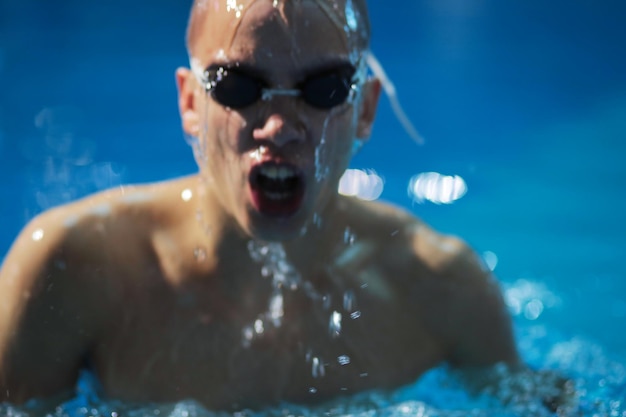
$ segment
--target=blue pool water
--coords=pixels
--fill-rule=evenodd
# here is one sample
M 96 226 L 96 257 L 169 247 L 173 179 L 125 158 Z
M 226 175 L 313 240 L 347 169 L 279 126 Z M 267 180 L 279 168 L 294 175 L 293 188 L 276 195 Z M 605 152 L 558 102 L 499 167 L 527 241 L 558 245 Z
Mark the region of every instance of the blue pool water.
M 533 366 L 558 370 L 575 379 L 580 399 L 580 416 L 626 416 L 626 174 L 626 3 L 620 0 L 587 1 L 579 0 L 399 0 L 395 2 L 370 1 L 374 32 L 372 49 L 394 81 L 407 112 L 427 141 L 422 148 L 411 141 L 395 118 L 387 101 L 382 100 L 372 140 L 355 159 L 352 167 L 375 170 L 386 181 L 382 198 L 403 206 L 441 230 L 462 236 L 480 253 L 489 253 L 510 305 L 522 355 Z M 0 253 L 5 254 L 13 238 L 28 219 L 42 210 L 97 190 L 130 182 L 154 181 L 191 173 L 196 167 L 179 128 L 173 70 L 187 61 L 183 39 L 189 1 L 93 1 L 1 0 L 0 7 Z M 487 397 L 470 398 L 445 368 L 439 368 L 389 399 L 368 398 L 373 407 L 336 406 L 335 415 L 477 416 L 542 415 L 529 399 L 507 408 L 496 404 Z M 417 203 L 406 194 L 410 178 L 425 171 L 463 177 L 468 193 L 453 204 Z M 61 411 L 70 415 L 111 415 L 125 408 L 81 394 Z M 203 415 L 204 411 L 193 403 L 179 403 L 159 415 L 185 416 Z M 272 410 L 273 414 L 315 413 L 314 409 Z M 153 408 L 138 407 L 127 415 L 155 415 Z M 0 407 L 2 414 L 18 413 L 7 405 Z

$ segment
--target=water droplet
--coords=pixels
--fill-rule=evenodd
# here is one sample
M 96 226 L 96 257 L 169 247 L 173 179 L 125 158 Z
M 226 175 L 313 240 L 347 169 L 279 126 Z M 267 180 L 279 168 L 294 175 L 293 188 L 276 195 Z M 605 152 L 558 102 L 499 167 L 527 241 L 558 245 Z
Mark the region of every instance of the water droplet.
M 494 271 L 498 263 L 498 258 L 496 254 L 494 252 L 490 251 L 485 251 L 483 254 L 483 259 L 487 267 L 490 271 Z
M 58 260 L 57 258 L 54 263 L 55 268 L 56 268 L 60 270 L 65 270 L 66 268 L 66 263 L 62 260 Z
M 263 266 L 261 270 L 261 275 L 264 277 L 268 277 L 272 275 L 272 273 L 271 269 L 267 266 Z
M 309 391 L 309 393 L 313 394 L 317 393 L 317 389 L 314 387 L 310 387 L 308 391 Z
M 357 310 L 357 311 L 352 312 L 350 315 L 351 319 L 357 319 L 361 317 L 361 312 Z
M 39 241 L 43 239 L 44 233 L 43 229 L 39 228 L 32 233 L 32 239 L 35 241 Z
M 181 197 L 183 201 L 187 202 L 190 201 L 193 196 L 193 193 L 191 189 L 184 189 L 181 193 Z
M 257 319 L 254 324 L 254 329 L 257 334 L 262 334 L 264 331 L 264 324 L 262 320 L 261 319 Z
M 337 358 L 338 363 L 343 366 L 346 365 L 348 365 L 350 362 L 350 357 L 346 355 L 342 355 Z
M 205 249 L 201 247 L 198 247 L 194 249 L 194 255 L 195 259 L 199 262 L 202 262 L 206 260 L 207 256 L 206 251 Z
M 344 294 L 343 302 L 344 310 L 351 312 L 355 309 L 356 305 L 356 300 L 354 292 L 351 290 L 347 290 Z
M 313 218 L 313 224 L 319 229 L 321 229 L 322 223 L 322 219 L 320 215 L 316 213 L 314 213 Z
M 327 294 L 322 297 L 322 300 L 323 308 L 326 310 L 330 309 L 331 305 L 331 299 L 330 295 Z
M 282 324 L 282 318 L 284 314 L 283 305 L 283 297 L 282 292 L 276 291 L 272 297 L 270 301 L 269 310 L 269 314 L 275 326 L 278 327 Z
M 324 365 L 321 360 L 317 357 L 314 357 L 312 361 L 312 376 L 315 378 L 320 378 L 325 376 L 325 369 Z
M 242 343 L 243 347 L 247 348 L 250 347 L 252 341 L 254 336 L 254 332 L 251 326 L 247 326 L 242 329 Z
M 356 239 L 356 237 L 349 227 L 347 227 L 344 232 L 344 243 L 345 243 L 349 245 L 353 245 Z
M 342 317 L 341 313 L 337 312 L 338 311 L 333 311 L 330 318 L 329 323 L 329 328 L 330 336 L 333 338 L 339 337 L 341 332 L 341 325 Z

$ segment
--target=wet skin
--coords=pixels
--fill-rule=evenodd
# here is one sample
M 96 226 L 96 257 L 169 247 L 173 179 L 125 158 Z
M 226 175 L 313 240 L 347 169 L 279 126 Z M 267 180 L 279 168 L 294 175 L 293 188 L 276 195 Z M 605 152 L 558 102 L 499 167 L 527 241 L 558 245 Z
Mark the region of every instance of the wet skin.
M 401 210 L 380 204 L 338 197 L 321 228 L 310 227 L 306 236 L 285 245 L 288 259 L 317 293 L 331 296 L 328 308 L 301 289 L 285 291 L 283 324 L 254 339 L 249 347 L 244 347 L 243 329 L 267 310 L 272 288 L 271 280 L 262 276 L 260 264 L 251 259 L 247 246 L 249 239 L 239 231 L 222 231 L 219 241 L 208 239 L 195 217 L 199 201 L 196 176 L 157 185 L 108 192 L 43 215 L 26 228 L 3 267 L 1 301 L 17 320 L 2 320 L 3 383 L 10 395 L 7 399 L 17 401 L 37 396 L 47 396 L 72 387 L 83 358 L 90 357 L 108 397 L 144 401 L 172 401 L 191 397 L 211 408 L 258 407 L 281 400 L 300 402 L 318 401 L 367 389 L 392 387 L 411 382 L 428 369 L 446 360 L 459 366 L 487 365 L 499 361 L 517 361 L 509 325 L 496 284 L 467 247 L 456 238 L 441 236 Z M 329 333 L 329 318 L 334 310 L 342 314 L 342 330 L 337 338 Z M 324 377 L 313 378 L 311 353 L 326 363 Z M 356 305 L 349 312 L 342 305 L 345 292 L 352 290 Z M 34 243 L 30 237 L 38 229 L 45 230 L 42 240 Z M 347 227 L 355 236 L 352 246 L 343 239 Z M 58 227 L 74 215 L 80 219 L 70 227 Z M 184 189 L 195 190 L 189 202 L 180 197 Z M 338 356 L 348 355 L 351 363 L 339 366 Z M 349 317 L 354 311 L 362 313 L 355 320 Z
M 24 229 L 6 257 L 0 275 L 0 399 L 17 402 L 70 390 L 85 359 L 91 361 L 108 397 L 136 401 L 170 401 L 192 398 L 213 409 L 260 407 L 281 401 L 316 402 L 373 388 L 390 388 L 411 382 L 428 369 L 444 361 L 460 367 L 486 366 L 498 362 L 519 363 L 508 319 L 497 284 L 472 251 L 460 239 L 440 235 L 414 217 L 388 204 L 363 202 L 337 195 L 337 184 L 351 157 L 353 138 L 368 138 L 381 85 L 373 79 L 362 86 L 361 98 L 329 110 L 314 109 L 295 97 L 276 97 L 239 110 L 228 109 L 209 98 L 189 69 L 178 69 L 179 105 L 185 133 L 198 137 L 198 175 L 157 184 L 113 189 L 41 214 Z M 313 1 L 304 1 L 300 9 L 261 0 L 252 3 L 239 21 L 226 9 L 209 17 L 192 51 L 202 66 L 240 62 L 258 68 L 274 88 L 293 88 L 307 73 L 333 62 L 350 62 L 350 40 Z M 257 163 L 270 161 L 290 163 L 302 171 L 306 192 L 295 215 L 272 218 L 259 212 L 251 195 L 250 173 Z M 283 242 L 288 262 L 301 275 L 297 289 L 283 289 L 284 313 L 280 326 L 265 321 L 262 333 L 248 342 L 244 331 L 266 313 L 275 288 L 247 247 L 252 239 Z M 341 329 L 335 335 L 328 328 L 333 312 L 341 314 Z M 344 305 L 344 294 L 354 294 L 354 305 Z M 346 229 L 356 237 L 352 243 L 345 239 Z M 338 357 L 349 357 L 349 363 L 342 365 Z M 299 30 L 311 25 L 319 30 Z

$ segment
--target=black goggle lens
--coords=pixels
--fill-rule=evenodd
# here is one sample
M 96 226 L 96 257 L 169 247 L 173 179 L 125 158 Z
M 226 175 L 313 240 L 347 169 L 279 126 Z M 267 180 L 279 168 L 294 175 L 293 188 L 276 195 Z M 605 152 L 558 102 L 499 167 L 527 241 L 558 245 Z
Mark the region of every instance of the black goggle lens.
M 344 74 L 336 72 L 310 78 L 300 86 L 303 99 L 311 106 L 322 109 L 328 109 L 340 105 L 348 98 L 351 88 L 351 78 Z
M 213 98 L 219 103 L 225 106 L 235 109 L 240 109 L 248 106 L 260 99 L 262 87 L 259 82 L 248 76 L 234 71 L 226 70 L 217 72 L 209 73 L 212 85 L 211 92 Z
M 213 98 L 221 105 L 235 109 L 241 109 L 251 105 L 262 98 L 264 84 L 253 77 L 231 69 L 208 70 L 209 90 Z M 301 97 L 305 102 L 313 107 L 321 109 L 329 109 L 344 103 L 351 91 L 352 78 L 354 71 L 337 70 L 310 77 L 297 86 L 301 93 Z

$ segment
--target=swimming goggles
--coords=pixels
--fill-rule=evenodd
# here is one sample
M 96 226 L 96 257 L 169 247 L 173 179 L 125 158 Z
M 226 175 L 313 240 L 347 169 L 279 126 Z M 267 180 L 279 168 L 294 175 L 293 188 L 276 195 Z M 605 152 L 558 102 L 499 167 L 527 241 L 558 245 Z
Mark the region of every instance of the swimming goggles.
M 347 64 L 330 69 L 323 70 L 309 76 L 301 82 L 293 89 L 282 89 L 272 88 L 259 77 L 249 74 L 245 69 L 220 66 L 210 67 L 198 78 L 205 89 L 218 104 L 234 109 L 242 109 L 251 105 L 260 100 L 266 101 L 275 96 L 287 96 L 300 97 L 309 105 L 318 109 L 330 109 L 346 102 L 357 90 L 358 82 L 355 78 L 356 69 L 351 65 Z

